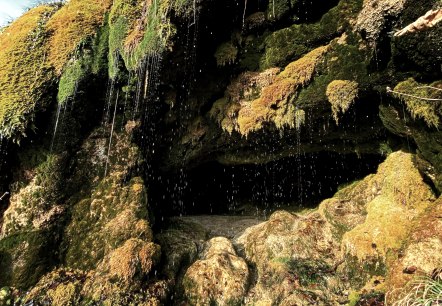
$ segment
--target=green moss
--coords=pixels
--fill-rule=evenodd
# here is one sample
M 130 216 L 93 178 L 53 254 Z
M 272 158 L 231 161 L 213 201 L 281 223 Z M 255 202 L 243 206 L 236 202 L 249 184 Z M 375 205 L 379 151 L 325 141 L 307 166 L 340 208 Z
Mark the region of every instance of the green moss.
M 440 117 L 442 114 L 442 81 L 437 81 L 430 84 L 422 84 L 417 82 L 413 79 L 409 79 L 399 83 L 394 89 L 394 95 L 401 99 L 404 103 L 414 119 L 419 118 L 424 120 L 429 127 L 438 127 L 440 123 Z M 425 99 L 436 99 L 434 100 L 423 100 Z
M 381 104 L 379 108 L 379 115 L 384 126 L 391 132 L 402 137 L 407 137 L 415 142 L 418 149 L 418 154 L 431 163 L 434 168 L 434 175 L 431 175 L 431 179 L 440 193 L 442 189 L 442 146 L 439 141 L 442 136 L 442 131 L 433 128 L 429 128 L 424 120 L 413 120 L 410 113 L 406 111 L 404 113 L 404 107 L 399 104 L 394 104 L 392 103 L 388 105 Z
M 356 306 L 358 303 L 360 299 L 360 294 L 356 291 L 351 291 L 348 298 L 349 300 L 347 306 Z
M 430 29 L 422 31 L 417 31 L 410 35 L 406 35 L 399 37 L 394 37 L 391 42 L 392 62 L 396 70 L 405 71 L 414 71 L 417 73 L 423 73 L 427 75 L 438 75 L 440 72 L 440 66 L 442 62 L 440 55 L 440 47 L 442 44 L 442 27 L 436 26 Z M 406 5 L 399 18 L 398 24 L 398 28 L 402 28 L 413 22 L 425 14 L 431 8 L 435 9 L 440 8 L 440 0 L 427 0 L 424 6 L 414 5 Z
M 231 43 L 230 42 L 226 42 L 226 43 L 221 44 L 217 49 L 214 56 L 215 56 L 217 63 L 218 66 L 224 66 L 232 64 L 236 61 L 238 53 L 238 49 Z
M 18 141 L 32 121 L 36 107 L 41 107 L 50 101 L 45 101 L 47 88 L 53 78 L 52 71 L 45 57 L 47 50 L 45 46 L 46 39 L 45 26 L 47 21 L 57 8 L 49 6 L 40 6 L 29 11 L 6 28 L 0 35 L 0 84 L 0 133 L 1 137 L 13 138 Z
M 264 35 L 259 35 L 255 36 L 251 35 L 245 38 L 243 47 L 239 49 L 238 59 L 239 65 L 243 70 L 250 71 L 255 71 L 259 70 L 259 66 L 261 57 L 263 52 L 264 52 L 264 48 L 263 44 L 265 37 Z
M 270 68 L 260 73 L 254 72 L 247 72 L 242 74 L 228 86 L 224 98 L 218 100 L 214 103 L 209 115 L 218 122 L 222 129 L 230 134 L 235 130 L 245 137 L 252 132 L 260 130 L 268 123 L 273 124 L 277 129 L 294 128 L 299 129 L 305 122 L 306 112 L 300 105 L 295 103 L 299 90 L 309 85 L 316 76 L 319 67 L 323 65 L 324 60 L 329 49 L 328 45 L 318 47 L 306 54 L 301 58 L 288 64 L 281 73 L 279 68 Z
M 66 67 L 60 79 L 57 97 L 58 102 L 62 104 L 66 103 L 67 100 L 75 95 L 77 90 L 78 84 L 87 74 L 86 69 L 87 69 L 84 65 L 83 61 L 84 57 L 80 59 L 74 59 L 69 62 Z
M 288 14 L 291 8 L 291 1 L 287 0 L 271 0 L 273 1 L 269 1 L 269 3 L 267 11 L 267 15 L 268 19 L 273 20 L 271 19 L 277 20 L 281 19 L 283 17 Z
M 358 83 L 353 81 L 343 80 L 335 80 L 328 84 L 326 91 L 326 95 L 328 99 L 332 106 L 332 112 L 334 118 L 337 124 L 339 120 L 338 114 L 340 113 L 344 114 L 350 107 L 358 96 Z
M 109 61 L 109 76 L 114 79 L 118 70 L 118 58 L 122 58 L 127 69 L 133 71 L 137 69 L 147 57 L 151 57 L 158 56 L 171 47 L 171 42 L 170 38 L 175 34 L 176 30 L 170 19 L 170 12 L 174 11 L 176 15 L 183 16 L 189 16 L 193 10 L 193 3 L 187 0 L 167 0 L 155 1 L 149 4 L 145 1 L 141 1 L 117 0 L 113 6 L 110 15 Z
M 394 106 L 390 105 L 379 105 L 379 116 L 383 124 L 388 130 L 397 135 L 406 136 L 410 134 L 410 132 L 405 124 L 404 125 L 403 116 Z
M 114 22 L 110 21 L 109 36 L 109 46 L 108 61 L 109 59 L 108 68 L 108 73 L 110 78 L 113 79 L 116 77 L 119 70 L 119 56 L 124 38 L 125 38 L 127 30 L 127 22 L 125 18 L 119 18 Z
M 104 24 L 106 14 L 112 4 L 112 0 L 71 0 L 62 7 L 50 20 L 47 26 L 52 35 L 49 41 L 49 51 L 48 58 L 50 63 L 56 70 L 60 75 L 65 65 L 81 43 L 85 41 L 87 38 L 95 35 L 98 28 Z
M 89 39 L 81 45 L 76 53 L 66 65 L 60 78 L 57 97 L 58 102 L 62 104 L 66 103 L 69 99 L 74 98 L 80 83 L 93 75 L 99 75 L 104 71 L 107 66 L 106 57 L 107 53 L 108 29 L 108 25 L 99 30 L 97 35 L 94 37 Z
M 281 257 L 273 260 L 284 264 L 289 272 L 295 274 L 300 281 L 300 285 L 304 287 L 317 286 L 324 286 L 326 283 L 326 275 L 330 273 L 331 269 L 329 265 L 324 262 L 316 260 L 303 259 L 299 258 L 290 258 Z
M 387 267 L 384 260 L 379 257 L 374 257 L 368 258 L 362 262 L 355 257 L 351 256 L 346 256 L 345 261 L 345 266 L 343 274 L 347 276 L 351 285 L 353 289 L 360 290 L 373 276 L 386 276 L 387 272 Z
M 85 198 L 74 204 L 71 213 L 71 221 L 66 230 L 63 246 L 65 250 L 65 262 L 70 267 L 85 270 L 94 269 L 100 261 L 112 250 L 118 247 L 128 239 L 134 237 L 150 241 L 152 236 L 147 219 L 146 196 L 143 187 L 143 181 L 139 178 L 134 178 L 125 186 L 118 185 L 111 175 L 98 184 L 89 198 Z
M 108 62 L 107 57 L 109 50 L 109 25 L 107 21 L 104 26 L 100 28 L 97 34 L 93 39 L 92 48 L 93 57 L 92 64 L 92 74 L 99 75 L 104 72 L 107 67 Z M 107 70 L 106 73 L 107 75 Z
M 319 74 L 308 87 L 304 88 L 300 93 L 296 102 L 299 107 L 311 107 L 319 105 L 325 101 L 328 101 L 327 92 L 327 88 L 335 79 L 348 80 L 358 83 L 360 90 L 364 89 L 371 82 L 375 82 L 376 75 L 372 74 L 371 79 L 369 79 L 367 67 L 368 65 L 368 55 L 366 51 L 359 49 L 357 43 L 353 41 L 357 38 L 350 37 L 346 39 L 350 42 L 337 42 L 336 40 L 331 43 L 325 59 L 317 68 L 317 74 Z
M 288 61 L 296 59 L 319 45 L 320 45 L 341 33 L 348 27 L 348 22 L 361 8 L 361 0 L 346 1 L 342 0 L 339 4 L 324 15 L 319 22 L 312 24 L 296 24 L 284 29 L 279 30 L 274 32 L 265 39 L 265 51 L 260 64 L 261 69 L 277 66 L 282 66 L 286 65 Z
M 351 292 L 348 298 L 349 300 L 347 306 L 378 305 L 383 305 L 385 300 L 385 295 L 384 293 L 375 291 L 367 293 L 364 292 L 366 290 L 361 290 L 365 293 L 360 293 L 356 291 L 351 291 Z
M 49 231 L 35 231 L 33 232 L 25 232 L 11 235 L 0 240 L 0 269 L 3 273 L 0 273 L 0 284 L 17 287 L 23 290 L 36 283 L 40 276 L 50 268 L 53 258 L 52 249 L 54 242 L 53 234 Z

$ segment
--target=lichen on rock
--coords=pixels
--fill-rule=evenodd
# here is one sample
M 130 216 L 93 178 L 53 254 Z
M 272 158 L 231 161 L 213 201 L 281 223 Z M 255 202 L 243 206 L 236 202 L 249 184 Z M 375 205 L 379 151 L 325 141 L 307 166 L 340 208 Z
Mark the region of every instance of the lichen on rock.
M 376 42 L 380 35 L 382 31 L 387 30 L 383 27 L 387 24 L 387 20 L 394 18 L 397 18 L 404 8 L 407 3 L 407 0 L 390 0 L 386 1 L 372 0 L 365 0 L 361 11 L 358 15 L 356 24 L 355 28 L 359 31 L 363 31 L 364 35 L 372 42 Z

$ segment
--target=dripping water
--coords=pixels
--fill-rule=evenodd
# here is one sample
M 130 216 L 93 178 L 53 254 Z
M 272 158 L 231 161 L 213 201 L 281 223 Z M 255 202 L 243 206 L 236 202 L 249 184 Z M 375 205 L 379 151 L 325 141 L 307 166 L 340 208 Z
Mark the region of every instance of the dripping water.
M 106 160 L 105 171 L 104 175 L 106 178 L 108 168 L 109 160 L 111 149 L 112 139 L 114 130 L 115 120 L 118 102 L 119 94 L 119 92 L 117 92 L 114 109 L 112 122 L 111 127 L 111 131 L 109 141 L 108 150 Z
M 105 110 L 104 108 L 103 115 L 103 126 L 106 125 L 110 118 L 111 104 L 112 99 L 114 90 L 115 88 L 115 81 L 116 77 L 111 79 L 108 82 L 106 97 Z
M 50 149 L 50 153 L 52 153 L 55 140 L 57 131 L 59 124 L 60 115 L 62 107 L 62 104 L 60 103 L 58 103 L 57 109 L 56 120 L 53 135 L 52 137 Z
M 298 206 L 302 207 L 303 205 L 303 191 L 302 172 L 301 151 L 301 129 L 297 127 L 296 132 L 296 153 L 297 173 L 297 186 L 298 202 Z
M 247 0 L 245 0 L 243 13 L 242 20 L 242 27 L 244 30 L 245 23 L 245 19 L 247 7 Z

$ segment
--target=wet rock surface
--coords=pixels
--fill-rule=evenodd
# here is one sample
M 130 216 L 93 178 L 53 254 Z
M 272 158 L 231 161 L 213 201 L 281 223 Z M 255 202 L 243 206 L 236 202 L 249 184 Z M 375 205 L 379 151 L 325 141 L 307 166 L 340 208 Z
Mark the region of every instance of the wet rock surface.
M 442 122 L 441 23 L 393 36 L 396 31 L 408 26 L 430 11 L 441 11 L 440 1 L 395 0 L 287 1 L 217 1 L 71 0 L 64 4 L 40 5 L 0 30 L 0 201 L 0 305 L 380 305 L 418 298 L 431 290 L 414 290 L 440 284 L 442 260 L 441 216 L 442 166 Z

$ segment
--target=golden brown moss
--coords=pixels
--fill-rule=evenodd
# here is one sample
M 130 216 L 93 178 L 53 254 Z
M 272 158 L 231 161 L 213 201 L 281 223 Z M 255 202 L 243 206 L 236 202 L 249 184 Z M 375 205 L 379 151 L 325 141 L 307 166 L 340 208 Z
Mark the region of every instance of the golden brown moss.
M 49 61 L 53 66 L 58 74 L 61 74 L 63 68 L 81 42 L 82 42 L 88 37 L 94 35 L 99 27 L 103 24 L 106 13 L 112 4 L 112 0 L 71 0 L 58 11 L 49 21 L 47 25 L 48 31 L 52 33 L 49 43 L 49 52 L 48 57 Z
M 413 155 L 402 152 L 396 152 L 389 155 L 386 161 L 380 165 L 377 175 L 367 179 L 375 192 L 375 196 L 366 205 L 367 216 L 364 222 L 346 233 L 343 238 L 343 248 L 349 253 L 362 261 L 368 258 L 380 256 L 384 258 L 389 250 L 397 250 L 409 234 L 412 227 L 412 220 L 418 218 L 435 199 L 434 195 L 428 185 L 424 183 L 421 175 L 414 165 Z
M 285 78 L 290 78 L 294 79 L 296 83 L 303 86 L 307 84 L 312 78 L 315 72 L 316 67 L 328 50 L 330 46 L 323 46 L 315 49 L 310 52 L 298 60 L 291 63 L 286 66 L 284 70 L 280 75 L 280 77 Z
M 24 134 L 28 125 L 29 117 L 33 116 L 35 106 L 42 104 L 42 98 L 45 92 L 45 87 L 52 78 L 51 69 L 46 59 L 45 34 L 44 26 L 49 17 L 54 13 L 55 8 L 50 6 L 40 6 L 31 10 L 18 19 L 5 29 L 0 35 L 0 135 L 4 137 L 14 137 L 18 134 Z
M 226 94 L 226 98 L 220 99 L 214 104 L 210 113 L 213 118 L 215 118 L 224 130 L 230 133 L 234 130 L 245 136 L 254 131 L 261 129 L 265 123 L 273 123 L 278 129 L 282 129 L 286 127 L 293 128 L 299 128 L 305 122 L 305 111 L 297 108 L 294 102 L 298 93 L 298 89 L 308 84 L 313 78 L 316 72 L 316 68 L 322 61 L 329 47 L 327 46 L 321 46 L 308 53 L 303 57 L 298 60 L 291 63 L 280 73 L 278 68 L 274 68 L 268 69 L 260 73 L 252 72 L 247 72 L 242 74 L 227 87 Z
M 334 118 L 337 124 L 339 120 L 338 114 L 340 113 L 344 114 L 350 107 L 357 97 L 358 93 L 358 83 L 353 81 L 343 80 L 335 80 L 327 85 L 326 95 L 328 99 L 332 106 L 332 112 Z
M 68 283 L 66 284 L 62 284 L 58 286 L 54 289 L 49 289 L 47 293 L 49 297 L 50 297 L 52 301 L 52 305 L 57 306 L 69 306 L 74 305 L 78 302 L 79 298 L 77 290 L 75 283 Z
M 124 243 L 121 247 L 115 250 L 110 254 L 109 263 L 109 272 L 111 277 L 114 276 L 125 282 L 131 282 L 138 272 L 141 277 L 148 275 L 154 265 L 159 260 L 160 250 L 159 246 L 151 242 L 148 243 L 136 238 L 131 238 Z

